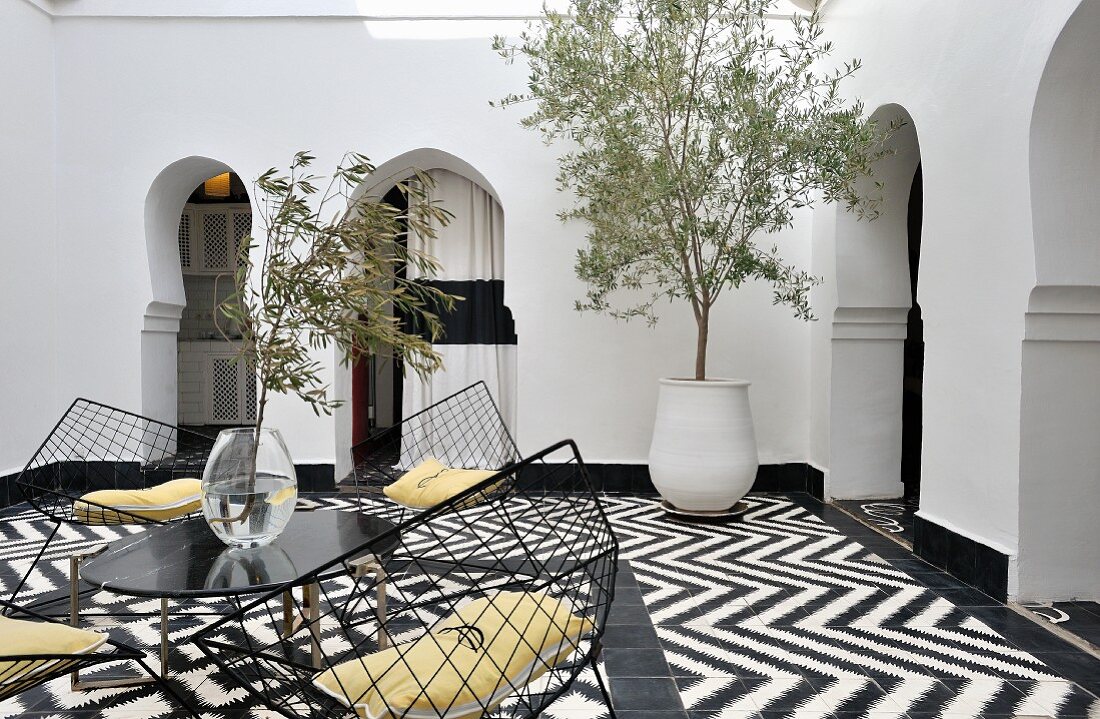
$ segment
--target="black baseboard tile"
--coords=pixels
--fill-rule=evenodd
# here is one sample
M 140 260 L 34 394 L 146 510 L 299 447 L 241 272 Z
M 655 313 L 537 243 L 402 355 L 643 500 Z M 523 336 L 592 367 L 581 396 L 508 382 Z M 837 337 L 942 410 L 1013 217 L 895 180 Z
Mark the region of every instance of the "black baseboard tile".
M 819 499 L 823 499 L 823 472 L 804 463 L 761 464 L 752 488 L 753 492 L 806 492 Z M 648 466 L 643 464 L 603 463 L 587 463 L 587 467 L 594 486 L 597 491 L 646 495 L 657 495 L 648 471 Z M 304 492 L 328 492 L 336 489 L 334 464 L 296 464 L 295 468 L 300 490 Z M 18 473 L 0 477 L 0 508 L 23 501 L 15 482 Z
M 760 492 L 809 492 L 810 484 L 810 466 L 805 463 L 786 463 L 784 464 L 768 464 L 760 465 L 751 491 Z
M 295 468 L 300 492 L 330 492 L 335 490 L 335 468 L 333 464 L 296 464 Z M 23 501 L 23 497 L 16 484 L 19 473 L 0 476 L 0 509 Z M 116 463 L 115 471 L 118 476 L 118 486 L 142 486 L 134 480 L 134 467 L 126 466 L 130 463 Z M 173 478 L 169 474 L 164 480 Z
M 760 464 L 751 492 L 807 492 L 819 499 L 824 498 L 824 474 L 806 463 Z M 596 491 L 648 495 L 658 495 L 648 472 L 648 466 L 644 464 L 628 464 L 591 462 L 586 464 L 590 478 Z
M 1009 557 L 1002 552 L 948 529 L 917 515 L 914 519 L 914 533 L 913 552 L 929 563 L 946 571 L 960 580 L 978 589 L 1001 602 L 1007 601 Z
M 594 488 L 598 491 L 637 494 L 656 494 L 648 469 L 647 465 L 637 464 L 595 463 L 597 464 L 586 464 Z
M 295 464 L 295 469 L 299 491 L 306 492 L 334 492 L 336 487 L 335 478 L 335 466 L 331 464 Z
M 820 501 L 825 502 L 824 483 L 824 472 L 817 468 L 807 464 L 807 492 L 812 496 Z
M 8 474 L 0 477 L 0 508 L 7 507 L 22 501 L 22 495 L 16 484 L 19 473 Z

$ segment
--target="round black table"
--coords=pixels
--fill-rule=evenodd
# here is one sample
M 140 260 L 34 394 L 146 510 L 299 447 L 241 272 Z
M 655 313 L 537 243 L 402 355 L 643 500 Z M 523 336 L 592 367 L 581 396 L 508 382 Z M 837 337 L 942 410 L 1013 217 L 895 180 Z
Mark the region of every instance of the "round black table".
M 358 512 L 296 510 L 283 532 L 270 545 L 249 549 L 230 548 L 220 541 L 202 518 L 154 526 L 138 534 L 116 540 L 94 555 L 83 555 L 71 581 L 71 615 L 74 626 L 79 623 L 78 579 L 120 595 L 161 598 L 161 670 L 166 672 L 168 647 L 167 632 L 168 603 L 170 599 L 223 598 L 266 592 L 288 584 L 302 587 L 303 612 L 294 612 L 292 595 L 284 591 L 285 632 L 291 633 L 303 622 L 315 622 L 318 612 L 319 580 L 351 571 L 360 573 L 373 572 L 377 578 L 380 603 L 384 608 L 385 575 L 382 562 L 399 543 L 396 533 L 380 538 L 395 527 L 391 521 Z M 361 547 L 347 560 L 318 575 L 317 570 Z M 320 659 L 316 628 L 311 624 L 314 664 Z M 84 683 L 90 686 L 118 686 L 105 683 Z

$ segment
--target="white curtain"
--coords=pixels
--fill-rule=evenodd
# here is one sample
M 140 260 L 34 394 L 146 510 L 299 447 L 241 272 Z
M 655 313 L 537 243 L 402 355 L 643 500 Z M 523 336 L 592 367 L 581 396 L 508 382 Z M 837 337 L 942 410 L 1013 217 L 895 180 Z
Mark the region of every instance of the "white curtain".
M 424 242 L 411 236 L 409 240 L 439 260 L 442 270 L 433 283 L 451 294 L 470 295 L 455 314 L 445 320 L 446 337 L 432 347 L 443 356 L 445 368 L 424 381 L 411 371 L 405 377 L 403 387 L 403 412 L 407 417 L 479 380 L 484 380 L 514 437 L 516 428 L 516 379 L 517 349 L 508 311 L 503 304 L 504 235 L 503 210 L 491 195 L 469 179 L 447 170 L 435 169 L 429 171 L 436 184 L 430 195 L 455 216 L 449 225 L 437 228 L 438 238 Z

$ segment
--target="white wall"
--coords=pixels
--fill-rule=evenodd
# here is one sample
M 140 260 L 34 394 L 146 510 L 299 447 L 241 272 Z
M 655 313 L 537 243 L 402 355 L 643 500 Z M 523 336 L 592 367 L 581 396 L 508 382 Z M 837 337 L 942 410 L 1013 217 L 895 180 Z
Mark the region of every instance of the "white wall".
M 563 227 L 554 216 L 566 200 L 555 191 L 553 152 L 517 124 L 519 113 L 493 110 L 487 102 L 522 87 L 524 69 L 506 66 L 490 49 L 491 33 L 518 31 L 516 22 L 364 22 L 352 19 L 157 20 L 156 33 L 141 19 L 63 17 L 57 18 L 59 191 L 68 206 L 58 221 L 67 248 L 60 262 L 60 286 L 69 298 L 97 296 L 63 316 L 61 334 L 106 351 L 90 357 L 61 357 L 59 394 L 87 393 L 127 406 L 141 406 L 139 334 L 146 305 L 154 298 L 144 244 L 143 203 L 154 177 L 176 159 L 196 155 L 216 159 L 247 179 L 305 147 L 315 151 L 319 170 L 331 166 L 346 149 L 364 150 L 378 163 L 417 147 L 437 147 L 469 162 L 498 190 L 507 218 L 506 302 L 515 314 L 520 344 L 519 424 L 521 446 L 528 452 L 568 435 L 576 438 L 590 461 L 645 461 L 659 376 L 687 374 L 693 363 L 693 331 L 687 307 L 670 307 L 657 331 L 573 312 L 572 304 L 584 291 L 572 272 L 573 253 L 584 237 L 581 225 Z M 729 296 L 716 312 L 712 334 L 712 373 L 750 378 L 762 462 L 804 461 L 808 434 L 808 326 L 771 304 L 768 289 L 759 286 Z M 336 451 L 332 418 L 319 418 L 292 399 L 271 409 L 298 461 L 333 461 Z M 805 229 L 778 238 L 804 267 L 810 261 Z M 290 98 L 293 86 L 308 88 L 308 101 Z M 212 60 L 227 72 L 209 73 Z
M 61 297 L 57 287 L 56 214 L 54 175 L 54 62 L 51 18 L 33 5 L 21 2 L 0 2 L 0 195 L 4 203 L 4 220 L 0 225 L 0 476 L 20 471 L 60 415 L 56 358 L 61 347 L 74 354 L 82 354 L 90 348 L 73 345 L 58 333 L 56 318 Z
M 657 330 L 576 313 L 571 308 L 584 289 L 571 272 L 574 253 L 583 241 L 583 227 L 561 226 L 554 217 L 567 201 L 554 188 L 553 151 L 517 125 L 519 110 L 495 111 L 486 102 L 523 87 L 523 67 L 506 67 L 489 48 L 489 36 L 516 32 L 538 3 L 481 2 L 462 20 L 437 19 L 453 11 L 446 2 L 159 2 L 152 11 L 136 0 L 36 1 L 57 14 L 53 24 L 33 4 L 9 1 L 0 10 L 1 93 L 20 113 L 0 113 L 4 195 L 28 209 L 4 225 L 4 308 L 18 307 L 45 273 L 53 292 L 31 313 L 3 312 L 5 339 L 40 338 L 38 351 L 1 353 L 5 392 L 0 414 L 0 470 L 21 464 L 59 409 L 78 394 L 171 414 L 163 376 L 142 370 L 168 362 L 166 343 L 148 327 L 169 327 L 182 290 L 152 283 L 150 265 L 163 270 L 172 248 L 146 245 L 149 207 L 156 217 L 177 199 L 146 201 L 157 174 L 181 158 L 208 158 L 248 179 L 310 147 L 326 169 L 347 149 L 363 150 L 379 163 L 417 148 L 434 147 L 462 158 L 496 190 L 507 217 L 506 302 L 514 312 L 519 340 L 519 441 L 526 452 L 565 436 L 575 436 L 589 460 L 644 462 L 660 376 L 686 374 L 692 365 L 693 327 L 687 307 L 669 306 Z M 1059 247 L 1095 247 L 1090 221 L 1041 222 L 1068 217 L 1056 203 L 1040 211 L 1034 234 L 1053 228 L 1052 252 L 1035 257 L 1028 135 L 1037 89 L 1053 44 L 1080 0 L 1045 0 L 1041 3 L 832 0 L 825 16 L 840 57 L 858 56 L 865 62 L 848 89 L 871 109 L 895 102 L 910 113 L 918 131 L 925 197 L 920 296 L 926 337 L 922 516 L 1014 555 L 1020 545 L 1022 343 L 1029 296 L 1039 268 L 1056 282 L 1095 282 L 1100 277 L 1093 254 L 1067 255 Z M 843 249 L 851 238 L 834 207 L 807 214 L 779 240 L 794 261 L 812 267 L 827 283 L 812 294 L 819 323 L 800 323 L 771 303 L 766 286 L 729 295 L 714 313 L 711 373 L 754 381 L 752 393 L 762 463 L 810 460 L 830 473 L 837 428 L 829 425 L 840 392 L 857 390 L 834 382 L 833 315 L 841 278 L 853 274 Z M 277 402 L 271 420 L 281 426 L 298 461 L 333 461 L 347 435 L 338 418 L 316 418 L 296 400 Z
M 1096 206 L 1100 198 L 1100 46 L 1096 41 L 1100 28 L 1100 1 L 1082 2 L 1059 37 L 1044 70 L 1031 121 L 1030 168 L 1037 283 L 1030 299 L 1024 342 L 1021 434 L 1019 592 L 1023 598 L 1100 600 L 1100 574 L 1081 568 L 1100 566 L 1100 522 L 1096 522 L 1096 509 L 1100 504 L 1100 445 L 1095 438 L 1100 419 L 1100 258 Z
M 922 308 L 926 346 L 921 514 L 933 521 L 1012 554 L 1017 548 L 1020 433 L 1021 346 L 1028 295 L 1035 281 L 1028 180 L 1028 130 L 1032 103 L 1050 46 L 1078 0 L 1053 0 L 1041 3 L 1006 3 L 990 0 L 956 3 L 933 2 L 875 3 L 862 0 L 833 0 L 826 11 L 828 28 L 837 45 L 837 57 L 859 56 L 865 65 L 848 89 L 871 109 L 894 102 L 910 111 L 918 131 L 924 178 L 924 219 L 918 299 Z M 816 373 L 814 407 L 837 399 Z M 814 336 L 815 367 L 823 363 L 829 337 Z M 828 262 L 815 263 L 815 269 L 834 281 Z
M 836 288 L 836 249 L 835 240 L 838 212 L 843 211 L 835 205 L 819 205 L 813 212 L 811 232 L 812 268 L 815 274 L 830 281 L 815 286 L 811 292 L 811 304 L 818 319 L 811 327 L 810 348 L 810 375 L 809 462 L 826 473 L 826 493 L 829 487 L 830 449 L 830 383 L 832 354 L 829 350 L 832 336 L 832 319 L 838 302 Z
M 1100 575 L 1092 569 L 1100 565 L 1100 523 L 1095 520 L 1100 501 L 1100 444 L 1096 440 L 1100 422 L 1100 326 L 1100 287 L 1040 286 L 1032 293 L 1023 358 L 1024 377 L 1021 432 L 1024 446 L 1021 454 L 1019 563 L 1018 594 L 1022 600 L 1100 600 Z

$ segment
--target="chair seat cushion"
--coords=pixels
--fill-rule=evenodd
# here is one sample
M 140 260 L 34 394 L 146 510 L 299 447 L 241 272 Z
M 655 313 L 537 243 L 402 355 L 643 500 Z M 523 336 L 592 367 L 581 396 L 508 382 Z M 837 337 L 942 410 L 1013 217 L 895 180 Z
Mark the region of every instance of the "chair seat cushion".
M 426 509 L 448 501 L 497 473 L 493 470 L 450 468 L 434 458 L 429 458 L 404 474 L 395 482 L 383 488 L 384 494 L 393 501 L 409 508 Z
M 0 685 L 28 680 L 33 674 L 45 671 L 62 660 L 57 658 L 11 661 L 9 657 L 24 656 L 75 655 L 89 654 L 99 648 L 108 639 L 105 635 L 57 623 L 33 621 L 0 616 Z
M 144 489 L 110 490 L 98 490 L 86 494 L 74 503 L 74 519 L 86 524 L 119 524 L 132 523 L 134 516 L 149 520 L 166 521 L 178 518 L 199 510 L 201 506 L 201 481 L 195 478 L 183 478 L 169 481 L 156 486 Z M 104 506 L 127 514 L 109 511 Z
M 521 592 L 502 592 L 467 603 L 416 640 L 337 664 L 315 676 L 313 685 L 368 719 L 398 716 L 408 719 L 464 719 L 482 716 L 486 710 L 492 710 L 519 688 L 535 679 L 575 651 L 582 637 L 593 629 L 592 622 L 572 614 L 567 605 L 545 594 Z

